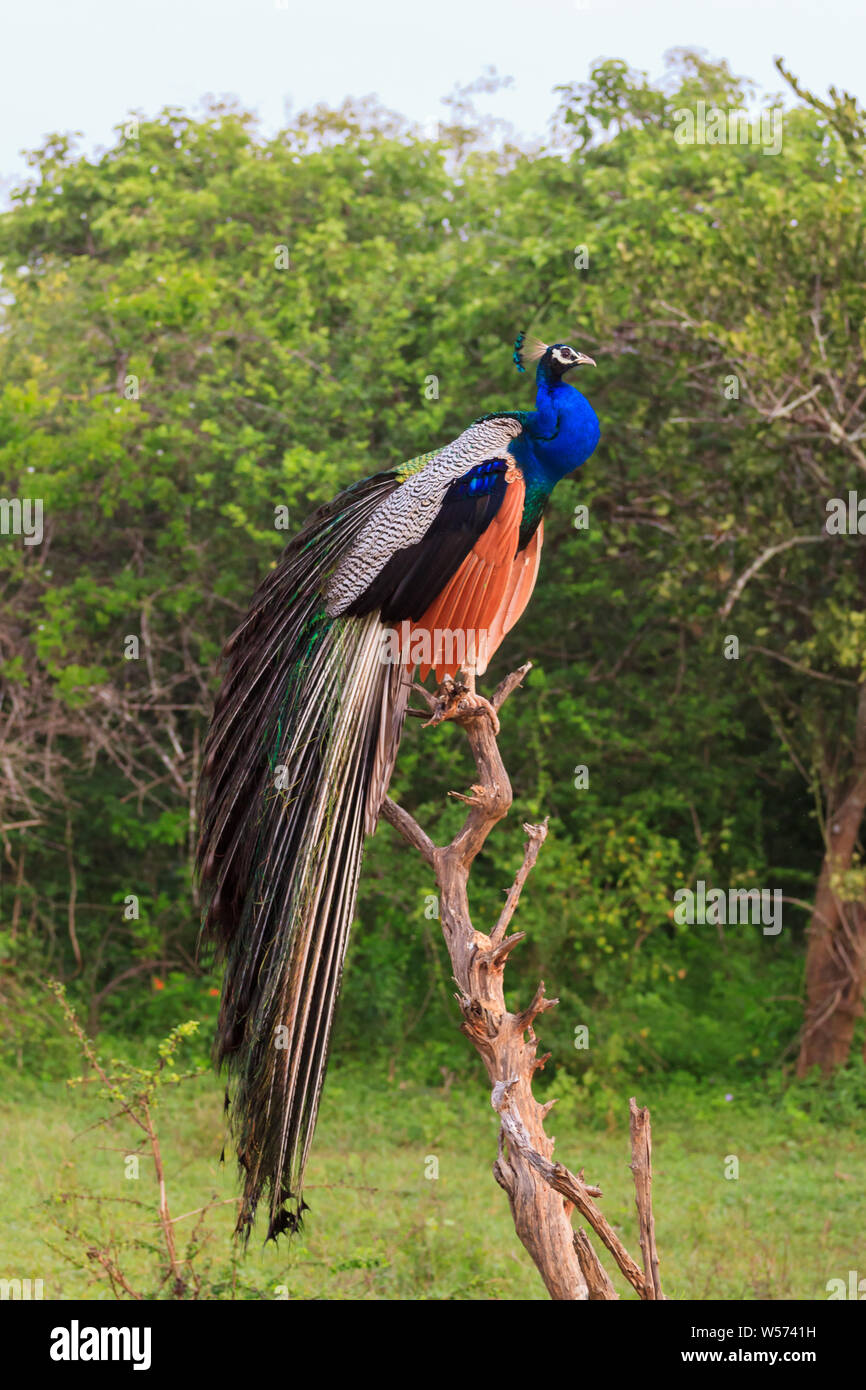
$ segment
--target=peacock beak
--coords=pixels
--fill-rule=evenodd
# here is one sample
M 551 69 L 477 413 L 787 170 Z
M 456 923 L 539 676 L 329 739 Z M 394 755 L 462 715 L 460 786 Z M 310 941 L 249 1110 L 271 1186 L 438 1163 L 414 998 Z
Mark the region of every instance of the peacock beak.
M 581 366 L 588 365 L 595 366 L 597 365 L 594 359 L 585 354 L 578 352 L 575 364 L 575 366 Z

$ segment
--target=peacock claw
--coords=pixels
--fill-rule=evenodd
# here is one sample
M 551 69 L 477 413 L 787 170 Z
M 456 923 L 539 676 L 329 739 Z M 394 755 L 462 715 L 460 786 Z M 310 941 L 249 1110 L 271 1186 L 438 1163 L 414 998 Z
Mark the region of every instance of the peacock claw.
M 430 713 L 430 717 L 423 727 L 435 726 L 448 719 L 457 718 L 457 703 L 466 690 L 464 686 L 456 682 L 449 676 L 445 676 L 434 694 L 424 691 Z
M 491 720 L 494 736 L 498 736 L 500 729 L 500 723 L 496 710 L 489 701 L 477 693 L 476 686 L 476 674 L 474 666 L 460 667 L 460 675 L 464 681 L 462 688 L 464 692 L 464 698 L 458 703 L 462 713 L 486 713 Z
M 490 718 L 494 736 L 498 736 L 500 732 L 500 723 L 497 712 L 490 701 L 474 692 L 467 692 L 458 703 L 458 709 L 461 714 L 470 714 L 474 715 L 485 714 Z
M 489 717 L 495 736 L 500 733 L 500 724 L 496 710 L 490 702 L 474 690 L 474 680 L 468 685 L 446 676 L 433 696 L 424 691 L 431 717 L 425 721 L 424 727 L 434 727 L 448 720 L 463 720 L 483 714 Z

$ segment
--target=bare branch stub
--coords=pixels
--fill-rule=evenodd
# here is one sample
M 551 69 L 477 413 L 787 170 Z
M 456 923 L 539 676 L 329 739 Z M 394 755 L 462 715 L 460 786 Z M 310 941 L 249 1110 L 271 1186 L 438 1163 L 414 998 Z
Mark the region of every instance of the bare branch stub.
M 427 863 L 432 865 L 435 846 L 412 816 L 389 797 L 385 797 L 380 814 L 387 821 L 420 853 Z
M 618 1296 L 610 1279 L 600 1262 L 584 1230 L 579 1228 L 574 1234 L 574 1245 L 588 1288 L 590 1301 L 611 1301 L 618 1300 Z
M 549 1156 L 537 1151 L 513 1103 L 513 1091 L 515 1078 L 500 1089 L 494 1088 L 492 1103 L 500 1116 L 510 1149 L 520 1151 L 536 1172 L 571 1204 L 598 1235 L 616 1261 L 621 1271 L 642 1298 L 647 1297 L 645 1278 L 640 1268 L 628 1253 L 617 1235 L 595 1203 L 587 1186 L 562 1164 L 552 1162 Z
M 503 978 L 509 953 L 526 935 L 520 931 L 505 935 L 547 832 L 547 820 L 541 826 L 525 825 L 527 840 L 524 857 L 499 918 L 489 935 L 473 928 L 466 889 L 472 864 L 494 826 L 511 809 L 512 789 L 496 743 L 499 711 L 530 669 L 529 663 L 503 679 L 489 702 L 461 684 L 447 680 L 435 695 L 421 689 L 432 726 L 450 719 L 465 731 L 476 767 L 476 779 L 469 796 L 452 793 L 469 807 L 462 828 L 448 845 L 436 847 L 408 813 L 387 799 L 381 815 L 434 867 L 439 895 L 441 924 L 451 960 L 463 1020 L 462 1029 L 481 1056 L 493 1089 L 493 1103 L 501 1119 L 499 1153 L 493 1168 L 495 1178 L 507 1193 L 517 1234 L 534 1261 L 553 1300 L 609 1299 L 617 1296 L 584 1232 L 573 1233 L 570 1216 L 573 1208 L 595 1229 L 641 1297 L 649 1297 L 645 1276 L 626 1251 L 592 1199 L 602 1194 L 552 1160 L 554 1141 L 544 1132 L 544 1120 L 553 1103 L 540 1104 L 532 1094 L 532 1079 L 550 1055 L 538 1057 L 535 1018 L 556 1005 L 540 982 L 528 1007 L 515 1014 L 506 1009 Z
M 494 928 L 491 933 L 491 940 L 497 942 L 501 941 L 517 906 L 523 886 L 537 859 L 540 848 L 548 833 L 548 818 L 540 825 L 524 824 L 523 828 L 529 837 L 526 844 L 523 863 L 508 894 L 506 903 Z
M 638 1106 L 633 1096 L 630 1100 L 630 1130 L 632 1150 L 631 1168 L 634 1176 L 636 1204 L 639 1218 L 640 1240 L 644 1268 L 645 1298 L 652 1300 L 660 1300 L 664 1298 L 661 1288 L 658 1253 L 656 1248 L 652 1202 L 651 1132 L 648 1108 Z

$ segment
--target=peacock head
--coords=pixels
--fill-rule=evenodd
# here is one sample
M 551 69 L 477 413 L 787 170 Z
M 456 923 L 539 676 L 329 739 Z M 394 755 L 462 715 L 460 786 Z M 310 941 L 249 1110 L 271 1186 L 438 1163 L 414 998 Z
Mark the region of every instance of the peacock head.
M 515 343 L 513 359 L 518 371 L 525 371 L 525 362 L 530 361 L 538 361 L 537 377 L 552 382 L 562 380 L 568 372 L 578 367 L 587 365 L 596 366 L 594 359 L 565 343 L 546 344 L 535 338 L 521 332 Z

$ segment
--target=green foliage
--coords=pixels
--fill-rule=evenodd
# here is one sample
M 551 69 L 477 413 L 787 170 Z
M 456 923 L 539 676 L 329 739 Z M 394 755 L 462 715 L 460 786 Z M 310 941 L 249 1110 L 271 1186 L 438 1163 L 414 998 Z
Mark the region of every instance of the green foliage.
M 763 563 L 722 618 L 735 581 L 768 546 L 822 532 L 825 499 L 855 486 L 865 313 L 862 160 L 849 107 L 839 128 L 812 100 L 786 111 L 783 154 L 767 158 L 758 145 L 682 145 L 673 138 L 677 110 L 698 100 L 739 105 L 750 90 L 724 66 L 682 51 L 658 86 L 618 61 L 597 66 L 586 84 L 563 86 L 550 149 L 489 148 L 472 128 L 465 97 L 455 98 L 453 126 L 431 141 L 369 104 L 310 113 L 267 140 L 247 113 L 217 103 L 199 119 L 168 109 L 91 161 L 58 135 L 32 156 L 32 175 L 1 219 L 0 472 L 7 493 L 44 499 L 47 544 L 3 544 L 0 625 L 12 779 L 0 807 L 7 839 L 2 903 L 12 925 L 0 970 L 16 1018 L 1 1034 L 8 1057 L 52 1071 L 47 1024 L 31 1021 L 33 990 L 12 983 L 18 959 L 62 975 L 96 1027 L 151 1037 L 190 1012 L 212 1024 L 215 979 L 195 956 L 198 913 L 190 869 L 196 830 L 192 794 L 223 642 L 285 540 L 274 513 L 287 506 L 292 527 L 345 482 L 429 451 L 489 408 L 527 406 L 529 385 L 510 366 L 516 329 L 578 340 L 601 364 L 584 385 L 603 422 L 603 443 L 578 480 L 559 487 L 547 520 L 541 582 L 490 675 L 530 658 L 536 670 L 506 711 L 501 748 L 517 794 L 513 821 L 494 835 L 472 878 L 478 926 L 491 922 L 520 858 L 520 820 L 551 815 L 552 832 L 519 910 L 529 941 L 509 963 L 509 987 L 522 999 L 542 972 L 563 1005 L 543 1026 L 562 1078 L 603 1113 L 635 1057 L 645 1072 L 745 1078 L 774 1069 L 800 1024 L 803 909 L 787 908 L 782 936 L 672 924 L 673 891 L 687 883 L 776 886 L 802 900 L 820 867 L 827 766 L 842 780 L 850 770 L 855 684 L 865 670 L 862 537 L 793 546 Z M 339 1056 L 376 1047 L 428 1083 L 467 1067 L 426 868 L 382 826 L 368 852 L 335 1044 Z M 460 815 L 444 798 L 470 775 L 460 738 L 409 727 L 394 792 L 440 838 Z M 742 643 L 738 662 L 721 655 L 730 632 Z M 577 501 L 589 506 L 589 530 L 572 525 Z M 589 1051 L 574 1048 L 576 1026 L 589 1028 Z M 575 268 L 575 245 L 589 247 L 589 267 Z
M 117 1057 L 104 1064 L 75 1016 L 62 984 L 50 981 L 47 987 L 60 1006 L 68 1031 L 78 1044 L 86 1069 L 84 1074 L 66 1081 L 70 1089 L 86 1088 L 110 1108 L 89 1127 L 123 1143 L 106 1146 L 123 1155 L 123 1163 L 115 1156 L 115 1181 L 90 1192 L 74 1185 L 60 1187 L 43 1203 L 58 1232 L 57 1240 L 46 1239 L 46 1245 L 65 1263 L 106 1283 L 114 1297 L 191 1299 L 231 1297 L 261 1298 L 261 1292 L 239 1277 L 239 1252 L 233 1251 L 228 1260 L 232 1278 L 229 1284 L 221 1270 L 214 1279 L 209 1262 L 199 1257 L 211 1233 L 205 1228 L 217 1197 L 188 1214 L 199 1218 L 186 1232 L 186 1247 L 181 1247 L 181 1217 L 172 1217 L 168 1196 L 172 1185 L 164 1160 L 156 1108 L 183 1083 L 202 1076 L 202 1069 L 180 1073 L 178 1055 L 200 1027 L 196 1019 L 179 1024 L 154 1046 L 155 1056 L 144 1064 Z M 129 1193 L 136 1191 L 141 1161 L 153 1166 L 154 1183 L 144 1186 L 153 1196 L 118 1195 L 116 1179 L 120 1168 Z
M 196 1260 L 207 1298 L 395 1300 L 536 1300 L 545 1293 L 528 1255 L 514 1238 L 508 1206 L 489 1171 L 496 1154 L 497 1119 L 486 1103 L 481 1070 L 463 1084 L 422 1085 L 399 1065 L 391 1080 L 366 1066 L 340 1066 L 331 1069 L 308 1173 L 311 1211 L 303 1232 L 288 1246 L 251 1242 L 244 1261 L 230 1253 L 236 1189 L 234 1166 L 215 1164 L 222 1136 L 220 1093 L 216 1080 L 205 1076 L 168 1091 L 160 1111 L 162 1149 L 182 1243 L 212 1193 Z M 762 1080 L 740 1086 L 700 1084 L 681 1073 L 651 1081 L 656 1225 L 665 1291 L 672 1299 L 824 1299 L 827 1281 L 862 1265 L 862 1190 L 866 1178 L 861 1115 L 805 1112 L 800 1118 Z M 73 1206 L 53 1201 L 60 1192 L 77 1196 L 78 1219 L 122 1245 L 131 1287 L 150 1287 L 155 1255 L 133 1241 L 157 1229 L 123 1199 L 144 1186 L 148 1173 L 136 1184 L 123 1180 L 122 1157 L 92 1124 L 104 1108 L 80 1088 L 70 1095 L 57 1082 L 0 1094 L 7 1192 L 0 1232 L 0 1263 L 44 1276 L 46 1299 L 87 1298 L 104 1291 L 104 1274 L 90 1261 L 55 1260 L 33 1193 L 34 1173 L 49 1210 L 68 1223 Z M 628 1110 L 621 1097 L 592 1125 L 586 1104 L 577 1105 L 559 1078 L 549 1093 L 560 1098 L 550 1120 L 557 1137 L 556 1155 L 604 1186 L 604 1210 L 628 1249 L 639 1246 L 633 1187 L 629 1167 Z M 603 1250 L 599 1252 L 622 1298 L 635 1297 Z M 739 1178 L 725 1179 L 727 1155 L 739 1157 Z M 424 1177 L 430 1154 L 439 1158 L 439 1179 Z M 86 1193 L 102 1195 L 98 1217 Z

